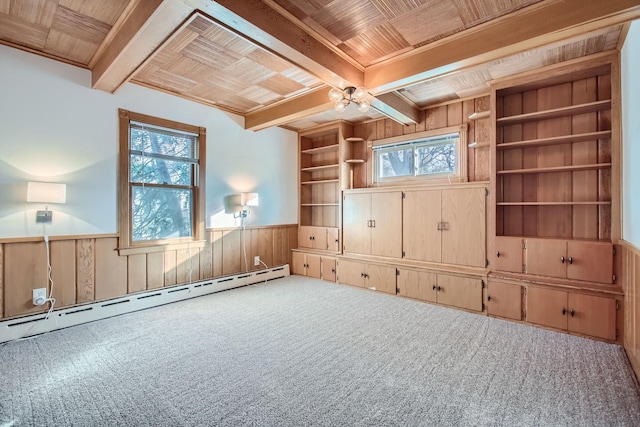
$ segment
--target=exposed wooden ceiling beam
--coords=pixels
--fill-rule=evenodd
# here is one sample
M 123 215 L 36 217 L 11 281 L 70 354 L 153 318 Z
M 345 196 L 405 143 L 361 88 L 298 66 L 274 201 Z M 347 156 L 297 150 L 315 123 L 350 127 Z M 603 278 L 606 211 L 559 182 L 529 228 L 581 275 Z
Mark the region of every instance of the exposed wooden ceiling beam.
M 362 86 L 364 81 L 363 71 L 314 38 L 302 29 L 294 25 L 282 15 L 260 0 L 181 0 L 190 7 L 200 10 L 238 35 L 262 47 L 301 68 L 333 87 L 342 88 L 349 86 Z M 390 117 L 404 124 L 417 123 L 418 109 L 401 98 L 386 97 L 393 103 L 388 104 L 382 99 L 374 100 L 374 106 Z M 323 99 L 312 95 L 307 100 L 316 102 L 300 111 L 311 114 L 330 109 L 334 106 L 327 100 L 328 88 Z M 288 109 L 281 104 L 271 109 L 266 109 L 270 113 L 263 116 L 268 117 L 275 111 L 284 111 Z M 248 124 L 260 115 L 247 115 Z M 297 118 L 305 117 L 300 113 Z M 294 100 L 294 105 L 300 105 Z
M 255 112 L 245 115 L 245 129 L 256 131 L 264 129 L 269 127 L 282 125 L 297 119 L 329 110 L 333 108 L 333 104 L 329 99 L 327 95 L 329 89 L 325 85 L 301 96 L 292 99 L 272 106 L 263 108 Z
M 402 57 L 368 67 L 365 71 L 365 85 L 374 95 L 389 92 L 462 69 L 474 66 L 591 31 L 622 23 L 640 17 L 640 0 L 617 0 L 595 1 L 573 0 L 546 0 L 527 8 L 462 32 L 424 47 Z
M 108 37 L 109 43 L 102 51 L 92 70 L 92 88 L 113 93 L 129 80 L 135 71 L 194 10 L 179 0 L 139 0 L 124 21 L 113 38 Z

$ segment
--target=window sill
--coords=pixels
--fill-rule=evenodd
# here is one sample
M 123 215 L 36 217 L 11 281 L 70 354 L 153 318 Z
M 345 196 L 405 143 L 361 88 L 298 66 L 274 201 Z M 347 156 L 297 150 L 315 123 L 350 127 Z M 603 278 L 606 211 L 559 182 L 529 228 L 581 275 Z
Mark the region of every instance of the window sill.
M 152 244 L 148 246 L 136 246 L 119 248 L 117 249 L 120 256 L 126 256 L 130 255 L 151 253 L 158 252 L 163 252 L 175 250 L 192 249 L 204 248 L 207 242 L 203 240 L 194 241 L 173 243 Z

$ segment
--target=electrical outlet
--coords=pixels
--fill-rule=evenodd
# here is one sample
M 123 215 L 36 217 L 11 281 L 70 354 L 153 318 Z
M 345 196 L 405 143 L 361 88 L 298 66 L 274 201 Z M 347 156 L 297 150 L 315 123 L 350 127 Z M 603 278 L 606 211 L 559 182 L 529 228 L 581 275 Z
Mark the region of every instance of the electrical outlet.
M 254 266 L 259 266 L 260 264 L 260 256 L 254 256 Z
M 36 289 L 33 289 L 33 300 L 32 298 L 33 305 L 40 306 L 45 304 L 47 300 L 47 294 L 46 296 L 47 289 L 45 288 L 40 288 Z

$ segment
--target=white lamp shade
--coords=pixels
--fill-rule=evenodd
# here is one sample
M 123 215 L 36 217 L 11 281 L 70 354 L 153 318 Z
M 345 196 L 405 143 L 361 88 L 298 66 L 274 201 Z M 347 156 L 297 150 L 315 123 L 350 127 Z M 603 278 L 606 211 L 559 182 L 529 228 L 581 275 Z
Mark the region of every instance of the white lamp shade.
M 241 204 L 244 206 L 258 206 L 259 204 L 259 197 L 258 193 L 241 193 Z
M 27 202 L 46 203 L 66 203 L 66 184 L 39 182 L 28 182 L 27 187 Z

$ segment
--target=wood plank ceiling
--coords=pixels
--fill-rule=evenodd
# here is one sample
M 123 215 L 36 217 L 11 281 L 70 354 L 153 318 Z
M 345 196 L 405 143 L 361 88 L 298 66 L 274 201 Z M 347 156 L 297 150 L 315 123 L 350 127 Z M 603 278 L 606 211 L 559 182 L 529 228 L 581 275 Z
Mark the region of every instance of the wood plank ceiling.
M 605 3 L 569 0 L 216 0 L 0 0 L 0 43 L 90 69 L 94 88 L 114 92 L 128 81 L 245 116 L 246 128 L 257 130 L 276 125 L 297 130 L 340 119 L 357 122 L 386 116 L 405 124 L 414 122 L 421 108 L 437 103 L 487 93 L 490 80 L 580 57 L 616 49 L 627 21 L 640 17 L 640 0 L 609 0 Z M 367 114 L 350 108 L 342 114 L 335 112 L 327 97 L 328 88 L 367 84 L 373 107 Z

